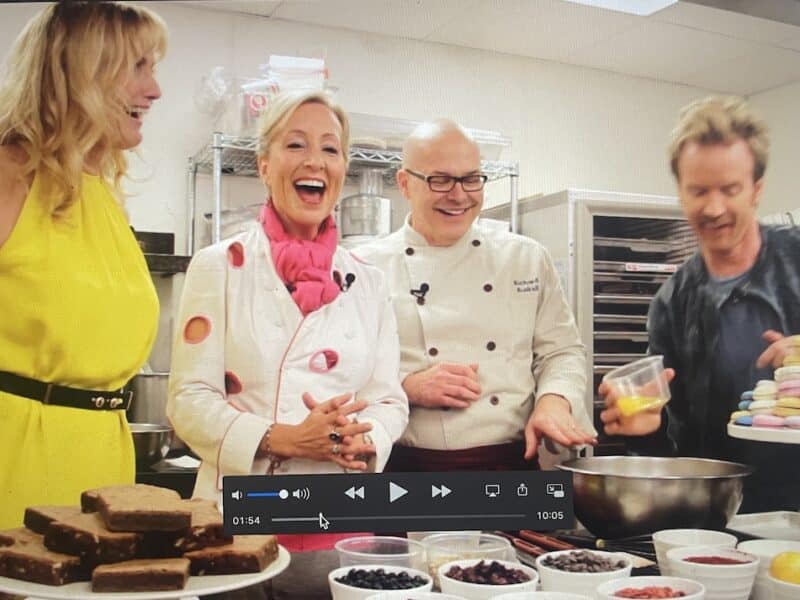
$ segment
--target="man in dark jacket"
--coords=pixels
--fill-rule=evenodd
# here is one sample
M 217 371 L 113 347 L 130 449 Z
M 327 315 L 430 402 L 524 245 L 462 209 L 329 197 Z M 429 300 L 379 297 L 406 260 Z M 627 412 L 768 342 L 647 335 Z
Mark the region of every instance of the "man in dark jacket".
M 640 436 L 630 440 L 630 448 L 637 452 L 713 458 L 748 463 L 756 470 L 746 481 L 742 512 L 800 508 L 800 445 L 748 441 L 729 437 L 726 426 L 744 391 L 753 389 L 758 380 L 771 379 L 784 360 L 800 347 L 800 233 L 797 227 L 760 227 L 756 216 L 769 152 L 766 125 L 755 117 L 744 102 L 735 98 L 707 98 L 684 108 L 671 144 L 671 163 L 684 213 L 698 238 L 699 250 L 658 292 L 650 307 L 648 319 L 649 353 L 663 355 L 672 395 L 663 420 L 661 411 L 644 412 L 623 419 L 608 388 L 601 386 L 600 393 L 606 395 L 607 408 L 601 415 L 607 433 Z

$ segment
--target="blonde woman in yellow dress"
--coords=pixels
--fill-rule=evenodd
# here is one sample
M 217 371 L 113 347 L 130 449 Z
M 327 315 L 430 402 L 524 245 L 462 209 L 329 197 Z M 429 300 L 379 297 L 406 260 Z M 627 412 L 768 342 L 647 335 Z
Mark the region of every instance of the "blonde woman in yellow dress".
M 5 79 L 0 84 L 0 430 L 0 529 L 21 525 L 25 506 L 48 504 L 78 504 L 81 490 L 103 485 L 134 482 L 134 449 L 124 410 L 129 396 L 122 388 L 147 359 L 157 328 L 158 300 L 142 254 L 128 224 L 121 202 L 120 182 L 128 166 L 123 152 L 140 144 L 142 118 L 161 93 L 152 70 L 167 48 L 164 21 L 146 9 L 116 3 L 64 2 L 49 6 L 30 21 L 10 51 Z

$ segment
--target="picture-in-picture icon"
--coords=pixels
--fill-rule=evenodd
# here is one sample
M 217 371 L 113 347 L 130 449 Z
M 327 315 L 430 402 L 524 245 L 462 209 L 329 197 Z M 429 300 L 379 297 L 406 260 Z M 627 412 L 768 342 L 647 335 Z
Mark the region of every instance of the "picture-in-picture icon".
M 546 493 L 556 498 L 565 498 L 565 493 L 563 488 L 563 484 L 554 483 L 546 485 Z

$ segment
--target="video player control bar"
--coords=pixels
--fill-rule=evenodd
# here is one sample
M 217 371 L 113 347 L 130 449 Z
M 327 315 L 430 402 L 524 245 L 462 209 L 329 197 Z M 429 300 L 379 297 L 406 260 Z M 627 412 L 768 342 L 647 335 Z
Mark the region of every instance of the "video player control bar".
M 352 532 L 358 531 L 389 532 L 419 530 L 497 529 L 502 530 L 533 529 L 541 531 L 573 527 L 572 474 L 559 471 L 493 471 L 489 472 L 459 472 L 244 476 L 223 477 L 224 522 L 226 534 Z

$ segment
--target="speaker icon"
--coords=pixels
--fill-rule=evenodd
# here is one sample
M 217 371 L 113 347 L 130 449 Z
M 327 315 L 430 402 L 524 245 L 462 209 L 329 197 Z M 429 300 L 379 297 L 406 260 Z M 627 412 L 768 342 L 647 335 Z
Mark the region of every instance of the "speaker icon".
M 231 493 L 232 498 L 237 500 L 241 500 L 243 496 L 242 492 L 239 490 L 235 490 L 235 491 Z
M 292 497 L 303 500 L 309 500 L 310 496 L 310 488 L 304 488 L 296 489 L 292 491 Z

